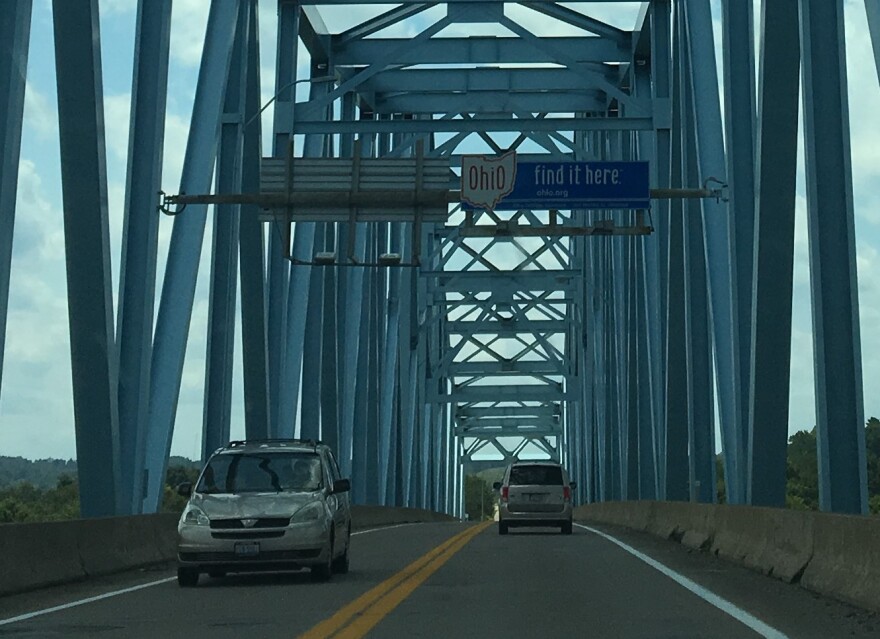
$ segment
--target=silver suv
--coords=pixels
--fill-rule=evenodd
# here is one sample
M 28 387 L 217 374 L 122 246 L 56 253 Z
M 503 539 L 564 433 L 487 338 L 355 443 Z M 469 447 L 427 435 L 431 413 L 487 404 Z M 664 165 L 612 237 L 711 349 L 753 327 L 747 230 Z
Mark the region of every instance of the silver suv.
M 209 459 L 194 489 L 188 482 L 178 486 L 178 493 L 190 498 L 178 523 L 178 584 L 183 587 L 196 586 L 202 572 L 220 578 L 231 572 L 262 570 L 293 570 L 309 567 L 313 581 L 326 581 L 335 573 L 348 573 L 351 524 L 349 494 L 350 480 L 341 478 L 338 466 L 329 447 L 312 440 L 258 440 L 254 441 L 235 441 L 216 451 Z
M 502 481 L 494 484 L 495 489 L 500 491 L 499 510 L 499 534 L 506 535 L 510 526 L 558 526 L 564 534 L 572 534 L 572 491 L 576 486 L 576 482 L 570 482 L 567 472 L 560 464 L 550 461 L 531 462 L 521 461 L 510 465 L 506 470 Z

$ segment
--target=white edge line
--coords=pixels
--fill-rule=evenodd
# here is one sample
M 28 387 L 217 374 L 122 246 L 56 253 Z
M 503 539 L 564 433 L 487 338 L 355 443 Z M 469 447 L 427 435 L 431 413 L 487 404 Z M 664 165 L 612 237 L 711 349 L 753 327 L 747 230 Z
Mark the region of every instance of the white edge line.
M 177 577 L 171 577 L 130 587 L 56 606 L 0 620 L 0 626 L 6 625 L 34 618 L 40 616 L 90 603 L 150 587 L 175 580 Z
M 789 639 L 787 635 L 779 631 L 728 601 L 650 557 L 612 536 L 590 527 L 576 523 L 575 526 L 579 527 L 595 534 L 613 543 L 660 572 L 716 608 L 727 614 L 764 637 L 770 639 Z
M 40 610 L 5 619 L 0 619 L 0 626 L 7 625 L 83 605 L 116 596 L 132 592 L 176 580 L 176 577 L 169 577 L 163 579 L 119 590 L 114 591 Z M 394 525 L 374 528 L 353 532 L 351 536 L 366 534 L 408 526 L 417 525 L 417 521 Z
M 419 522 L 409 522 L 405 523 L 387 526 L 380 526 L 375 528 L 371 528 L 357 531 L 351 533 L 352 536 L 366 534 L 409 526 L 418 525 Z

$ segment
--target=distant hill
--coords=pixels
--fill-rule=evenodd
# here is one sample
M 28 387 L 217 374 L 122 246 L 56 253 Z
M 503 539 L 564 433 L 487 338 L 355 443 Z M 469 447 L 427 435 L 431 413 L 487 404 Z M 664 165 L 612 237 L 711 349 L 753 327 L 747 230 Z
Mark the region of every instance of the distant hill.
M 48 459 L 34 460 L 18 457 L 0 456 L 0 487 L 23 483 L 28 483 L 40 489 L 49 489 L 57 486 L 59 477 L 63 475 L 76 476 L 77 472 L 77 464 L 75 460 Z M 169 460 L 169 467 L 181 466 L 200 469 L 202 463 L 178 456 L 172 456 Z

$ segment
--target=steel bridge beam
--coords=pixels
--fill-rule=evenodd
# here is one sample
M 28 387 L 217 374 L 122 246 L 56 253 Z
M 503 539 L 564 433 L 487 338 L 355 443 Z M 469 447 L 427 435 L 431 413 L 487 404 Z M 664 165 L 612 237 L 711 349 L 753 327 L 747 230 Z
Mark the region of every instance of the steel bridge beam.
M 209 297 L 208 333 L 206 343 L 206 362 L 201 458 L 204 462 L 218 448 L 230 441 L 233 364 L 238 260 L 240 205 L 224 204 L 215 206 Z M 251 10 L 248 1 L 239 4 L 239 12 L 224 98 L 216 166 L 216 189 L 219 194 L 241 192 L 243 147 L 242 129 L 246 115 L 244 110 L 247 80 Z
M 747 468 L 747 504 L 780 507 L 785 505 L 788 430 L 789 420 L 789 393 L 779 391 L 790 388 L 792 306 L 796 197 L 796 183 L 800 56 L 797 0 L 762 2 L 760 64 L 758 94 L 758 131 L 757 135 L 755 265 L 753 276 L 752 337 L 751 341 L 749 430 Z
M 806 176 L 813 321 L 820 508 L 826 512 L 867 513 L 865 432 L 853 202 L 853 194 L 844 27 L 843 0 L 800 0 L 801 48 L 804 96 Z
M 248 439 L 268 438 L 270 421 L 268 363 L 266 277 L 263 267 L 265 260 L 265 243 L 262 224 L 259 220 L 257 206 L 242 205 L 239 226 L 239 262 L 242 350 L 245 432 Z M 257 3 L 252 1 L 249 22 L 247 84 L 245 102 L 245 114 L 256 113 L 261 107 L 261 93 L 259 43 L 259 13 Z M 260 119 L 245 123 L 243 130 L 242 192 L 247 193 L 259 193 L 262 129 Z
M 156 512 L 160 506 L 178 401 L 187 340 L 190 326 L 200 255 L 207 215 L 205 207 L 193 206 L 185 214 L 175 218 L 170 244 L 154 337 L 151 370 L 151 387 L 147 441 L 148 484 L 144 512 Z M 209 191 L 217 148 L 222 110 L 237 20 L 237 6 L 220 0 L 214 0 L 211 5 L 181 179 L 180 192 L 205 193 Z
M 748 449 L 749 430 L 748 426 L 752 307 L 753 295 L 752 291 L 755 231 L 755 101 L 755 82 L 753 4 L 726 0 L 722 4 L 723 13 L 722 30 L 727 167 L 728 195 L 730 200 L 732 253 L 736 272 L 735 287 L 732 294 L 736 297 L 736 314 L 734 328 L 738 336 L 738 351 L 733 353 L 739 362 L 738 371 L 741 392 L 735 407 L 735 428 L 724 430 L 725 484 L 728 503 L 738 504 L 746 502 L 746 456 Z
M 155 194 L 160 190 L 164 144 L 171 20 L 171 0 L 154 1 L 148 9 L 145 0 L 138 2 L 137 33 L 132 92 L 127 180 L 119 290 L 117 337 L 120 362 L 118 400 L 120 420 L 120 499 L 123 513 L 136 514 L 143 511 L 147 430 L 159 222 L 155 207 Z
M 53 11 L 57 80 L 65 246 L 75 426 L 81 513 L 84 518 L 114 515 L 123 509 L 120 492 L 118 387 L 118 359 L 115 345 L 110 254 L 102 75 L 99 20 L 97 0 L 81 0 L 74 2 L 54 0 Z
M 399 65 L 481 64 L 524 64 L 555 63 L 555 59 L 544 50 L 532 47 L 523 47 L 517 39 L 488 36 L 461 38 L 447 38 L 429 41 L 419 47 L 404 51 L 395 59 Z M 623 45 L 609 38 L 595 37 L 553 37 L 551 44 L 572 51 L 577 63 L 630 63 L 631 51 L 629 44 Z M 390 47 L 399 45 L 399 39 L 375 38 L 351 40 L 342 36 L 335 36 L 332 40 L 333 59 L 337 67 L 366 65 Z
M 26 82 L 32 9 L 32 0 L 14 0 L 0 15 L 0 42 L 6 43 L 0 49 L 0 150 L 0 231 L 0 388 L 2 383 L 12 252 L 13 236 Z

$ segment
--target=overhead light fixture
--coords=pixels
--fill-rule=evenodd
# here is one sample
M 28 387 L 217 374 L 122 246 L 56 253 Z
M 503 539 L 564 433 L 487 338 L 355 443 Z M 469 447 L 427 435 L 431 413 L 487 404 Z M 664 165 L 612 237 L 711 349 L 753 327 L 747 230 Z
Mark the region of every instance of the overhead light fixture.
M 336 256 L 335 252 L 317 252 L 314 257 L 314 263 L 317 265 L 332 265 L 336 263 Z
M 378 263 L 383 266 L 391 266 L 400 264 L 401 260 L 401 255 L 398 253 L 384 253 L 379 255 L 378 259 Z

